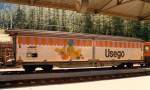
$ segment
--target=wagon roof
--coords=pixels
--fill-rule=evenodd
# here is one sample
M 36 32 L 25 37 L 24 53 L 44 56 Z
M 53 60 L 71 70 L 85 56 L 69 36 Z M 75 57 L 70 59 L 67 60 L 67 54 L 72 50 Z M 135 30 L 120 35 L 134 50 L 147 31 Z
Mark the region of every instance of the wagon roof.
M 13 30 L 6 30 L 6 33 L 10 34 L 12 36 L 16 35 L 27 36 L 38 36 L 42 37 L 40 36 L 45 37 L 43 36 L 48 37 L 55 37 L 74 38 L 89 39 L 104 40 L 110 40 L 125 41 L 129 41 L 142 42 L 143 40 L 137 38 L 125 37 L 119 36 L 103 35 L 94 34 L 80 33 L 67 32 L 57 31 L 51 31 L 39 30 L 23 29 L 15 29 Z
M 11 41 L 9 42 L 0 42 L 0 45 L 10 45 L 14 42 Z
M 149 40 L 148 42 L 144 42 L 144 45 L 150 45 L 150 44 Z

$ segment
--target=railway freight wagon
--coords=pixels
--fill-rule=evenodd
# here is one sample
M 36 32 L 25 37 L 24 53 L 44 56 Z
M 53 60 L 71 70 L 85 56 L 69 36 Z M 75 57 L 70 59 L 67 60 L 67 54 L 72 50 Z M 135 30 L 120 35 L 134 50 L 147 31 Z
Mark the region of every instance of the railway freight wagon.
M 148 66 L 150 66 L 150 42 L 145 42 L 144 45 L 144 56 L 145 64 Z
M 12 42 L 0 42 L 0 66 L 13 66 L 14 57 L 13 50 L 13 46 Z
M 21 64 L 26 71 L 34 71 L 36 67 L 40 67 L 42 68 L 46 71 L 52 69 L 53 66 L 62 67 L 89 67 L 110 66 L 115 66 L 122 67 L 126 66 L 131 68 L 135 62 L 136 63 L 139 64 L 144 63 L 143 56 L 143 41 L 139 39 L 123 37 L 118 37 L 101 35 L 85 34 L 75 33 L 63 32 L 43 31 L 37 31 L 17 30 L 10 30 L 6 31 L 13 37 L 15 49 L 16 62 L 17 64 Z

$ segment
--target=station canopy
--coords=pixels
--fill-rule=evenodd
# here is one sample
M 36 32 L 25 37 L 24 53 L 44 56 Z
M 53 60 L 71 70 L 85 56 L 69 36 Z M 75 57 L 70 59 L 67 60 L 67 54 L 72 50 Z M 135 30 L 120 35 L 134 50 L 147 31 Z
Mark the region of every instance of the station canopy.
M 88 12 L 90 13 L 103 14 L 111 15 L 120 16 L 131 18 L 137 19 L 140 20 L 150 20 L 150 0 L 0 0 L 2 2 L 18 4 L 29 5 L 33 6 L 37 6 L 53 8 L 57 8 L 62 9 L 71 10 L 83 13 Z

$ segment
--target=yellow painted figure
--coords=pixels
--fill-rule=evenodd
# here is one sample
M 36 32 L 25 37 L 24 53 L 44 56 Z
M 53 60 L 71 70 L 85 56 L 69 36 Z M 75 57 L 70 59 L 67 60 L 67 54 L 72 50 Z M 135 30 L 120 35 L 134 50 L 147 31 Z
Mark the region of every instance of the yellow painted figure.
M 68 43 L 68 45 L 63 47 L 64 48 L 56 48 L 55 51 L 60 55 L 63 60 L 67 60 L 80 59 L 84 59 L 81 53 L 81 50 L 79 49 L 75 49 L 74 45 L 74 41 L 73 40 L 69 40 Z

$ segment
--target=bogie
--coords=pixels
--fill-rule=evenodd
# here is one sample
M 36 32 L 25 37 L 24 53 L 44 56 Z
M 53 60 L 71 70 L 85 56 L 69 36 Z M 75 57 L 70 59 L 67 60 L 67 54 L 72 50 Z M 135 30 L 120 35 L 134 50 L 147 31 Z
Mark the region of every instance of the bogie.
M 45 72 L 51 72 L 53 68 L 53 66 L 51 65 L 45 65 L 41 67 L 44 71 Z
M 120 68 L 123 69 L 131 68 L 129 69 L 133 68 L 133 63 L 122 63 L 117 66 L 120 70 Z
M 25 72 L 30 73 L 34 72 L 36 67 L 34 66 L 28 65 L 24 65 L 23 67 L 25 71 Z
M 38 69 L 38 67 L 43 69 L 44 72 L 48 72 L 52 71 L 53 67 L 53 65 L 23 65 L 23 69 L 24 67 L 25 72 L 30 73 L 34 72 L 37 67 Z

